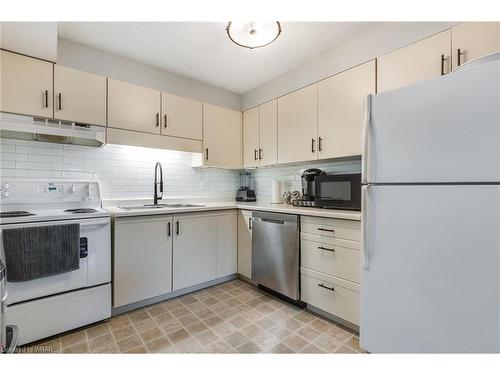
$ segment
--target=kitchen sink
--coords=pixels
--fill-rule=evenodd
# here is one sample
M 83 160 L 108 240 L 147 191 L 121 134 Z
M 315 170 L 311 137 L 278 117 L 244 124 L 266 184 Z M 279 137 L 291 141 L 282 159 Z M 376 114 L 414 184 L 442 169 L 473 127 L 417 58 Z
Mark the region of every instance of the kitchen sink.
M 181 203 L 174 203 L 170 204 L 148 204 L 133 206 L 121 206 L 117 208 L 127 211 L 134 210 L 154 209 L 167 208 L 178 208 L 199 207 L 204 207 L 206 206 L 201 204 Z

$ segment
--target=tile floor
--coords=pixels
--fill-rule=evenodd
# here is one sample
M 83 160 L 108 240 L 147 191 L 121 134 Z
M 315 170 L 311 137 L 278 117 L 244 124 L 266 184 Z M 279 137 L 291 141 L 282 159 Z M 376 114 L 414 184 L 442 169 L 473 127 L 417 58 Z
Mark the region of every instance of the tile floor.
M 234 280 L 225 283 L 111 318 L 110 320 L 67 333 L 60 336 L 24 347 L 21 351 L 28 353 L 358 353 L 364 351 L 358 347 L 358 337 L 355 332 L 273 297 L 240 280 Z

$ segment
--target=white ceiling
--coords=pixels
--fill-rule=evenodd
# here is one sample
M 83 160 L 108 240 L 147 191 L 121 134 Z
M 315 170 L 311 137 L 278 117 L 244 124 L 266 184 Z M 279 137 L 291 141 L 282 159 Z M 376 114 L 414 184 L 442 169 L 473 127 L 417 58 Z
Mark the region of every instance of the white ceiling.
M 226 23 L 218 22 L 60 22 L 58 30 L 59 37 L 134 60 L 240 94 L 249 90 L 287 71 L 324 52 L 341 44 L 372 27 L 375 23 L 343 22 L 304 22 L 282 23 L 282 34 L 273 44 L 262 48 L 251 50 L 237 46 L 230 41 L 225 31 Z

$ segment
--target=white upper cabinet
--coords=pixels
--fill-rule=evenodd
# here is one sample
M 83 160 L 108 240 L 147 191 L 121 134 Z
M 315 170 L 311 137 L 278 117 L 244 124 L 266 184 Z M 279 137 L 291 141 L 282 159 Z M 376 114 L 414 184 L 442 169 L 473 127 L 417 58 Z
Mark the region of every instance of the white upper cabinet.
M 202 140 L 202 103 L 197 101 L 163 92 L 162 93 L 162 125 L 161 134 L 171 136 L 193 139 L 198 140 Z
M 203 166 L 210 166 L 237 169 L 242 168 L 242 113 L 240 112 L 208 104 L 203 104 Z
M 260 107 L 255 107 L 244 112 L 243 113 L 243 166 L 246 168 L 259 167 L 259 125 Z
M 311 160 L 317 158 L 317 110 L 317 84 L 313 84 L 279 98 L 278 101 L 278 163 L 287 163 Z
M 1 92 L 0 93 L 0 111 L 44 117 L 53 117 L 53 64 L 49 62 L 36 59 L 1 50 L 0 59 L 1 76 L 0 81 Z
M 500 22 L 466 22 L 452 28 L 452 53 L 453 69 L 466 62 L 492 53 L 500 51 Z
M 161 95 L 160 91 L 142 87 L 125 82 L 108 78 L 108 126 L 116 128 L 138 131 L 156 134 L 160 134 L 160 107 Z
M 413 84 L 417 82 L 428 80 L 450 72 L 451 66 L 451 30 L 447 30 L 385 55 L 377 58 L 377 92 L 382 92 Z
M 366 63 L 333 76 L 318 83 L 318 158 L 322 159 L 360 155 L 362 151 L 362 131 L 364 112 L 364 98 L 369 94 L 375 93 L 375 60 Z
M 56 64 L 54 67 L 54 117 L 57 119 L 106 126 L 106 78 L 104 77 L 62 66 Z
M 278 134 L 278 126 L 277 99 L 265 103 L 260 106 L 259 137 L 260 148 L 258 154 L 260 166 L 267 166 L 277 164 L 277 148 L 278 142 L 277 138 Z

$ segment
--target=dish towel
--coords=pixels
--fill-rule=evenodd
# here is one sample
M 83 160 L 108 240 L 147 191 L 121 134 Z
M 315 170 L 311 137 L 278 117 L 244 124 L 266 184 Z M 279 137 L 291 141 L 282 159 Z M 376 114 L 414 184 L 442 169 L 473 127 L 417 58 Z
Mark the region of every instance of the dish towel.
M 3 243 L 5 255 L 7 276 L 7 281 L 12 282 L 22 282 L 54 275 L 79 269 L 79 263 L 80 257 L 79 250 L 80 224 L 66 224 L 64 225 L 58 225 L 7 229 L 2 231 Z

